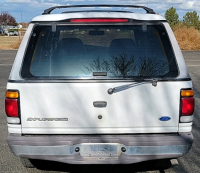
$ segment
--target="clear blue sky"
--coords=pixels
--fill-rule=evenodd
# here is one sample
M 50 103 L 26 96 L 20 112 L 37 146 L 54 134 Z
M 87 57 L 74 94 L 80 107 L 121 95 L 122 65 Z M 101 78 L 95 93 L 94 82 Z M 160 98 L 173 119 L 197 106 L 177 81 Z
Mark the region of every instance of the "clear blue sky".
M 147 6 L 154 9 L 154 11 L 164 16 L 165 11 L 171 7 L 173 6 L 173 7 L 177 9 L 177 12 L 179 16 L 179 20 L 182 20 L 182 17 L 189 11 L 197 11 L 198 15 L 200 15 L 200 0 L 162 0 L 164 1 L 156 0 L 140 0 L 142 1 L 136 0 L 112 0 L 108 1 L 104 0 L 0 0 L 0 11 L 5 11 L 9 12 L 12 16 L 14 16 L 17 22 L 29 22 L 34 17 L 41 14 L 46 9 L 53 6 L 63 5 L 67 5 L 88 4 L 117 4 L 138 5 L 142 5 Z

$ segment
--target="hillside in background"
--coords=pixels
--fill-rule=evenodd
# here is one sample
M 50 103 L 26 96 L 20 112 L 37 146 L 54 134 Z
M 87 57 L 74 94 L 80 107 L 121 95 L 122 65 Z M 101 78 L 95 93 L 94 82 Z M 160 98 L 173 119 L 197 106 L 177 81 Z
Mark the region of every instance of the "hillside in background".
M 182 51 L 183 50 L 200 50 L 200 34 L 199 30 L 198 30 L 193 27 L 187 28 L 189 27 L 183 26 L 176 26 L 173 30 L 179 45 Z

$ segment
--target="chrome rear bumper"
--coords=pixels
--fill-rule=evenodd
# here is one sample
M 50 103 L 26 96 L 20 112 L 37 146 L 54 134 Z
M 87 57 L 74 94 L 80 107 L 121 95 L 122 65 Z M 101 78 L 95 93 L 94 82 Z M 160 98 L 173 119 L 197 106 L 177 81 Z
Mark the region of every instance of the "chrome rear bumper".
M 11 150 L 16 156 L 27 158 L 36 159 L 40 159 L 56 161 L 67 163 L 76 164 L 123 164 L 134 163 L 148 160 L 170 158 L 174 158 L 179 157 L 184 155 L 188 152 L 192 145 L 193 141 L 193 137 L 191 133 L 182 133 L 180 134 L 169 134 L 147 135 L 69 135 L 57 136 L 53 135 L 49 136 L 24 136 L 9 134 L 8 139 L 8 143 Z

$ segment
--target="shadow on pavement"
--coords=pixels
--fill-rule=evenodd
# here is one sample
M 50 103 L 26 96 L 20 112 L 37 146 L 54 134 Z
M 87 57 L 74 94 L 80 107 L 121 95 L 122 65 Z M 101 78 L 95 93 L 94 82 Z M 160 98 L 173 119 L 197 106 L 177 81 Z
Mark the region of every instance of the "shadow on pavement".
M 33 160 L 32 162 L 36 168 L 40 170 L 51 171 L 63 172 L 78 173 L 89 173 L 93 172 L 98 173 L 106 172 L 107 173 L 111 173 L 116 172 L 114 173 L 119 173 L 123 172 L 124 173 L 128 173 L 148 171 L 160 171 L 160 173 L 164 173 L 165 171 L 163 170 L 172 167 L 172 165 L 169 159 L 165 160 L 153 161 L 148 161 L 139 163 L 124 165 L 75 165 L 62 163 L 49 161 L 45 161 L 41 160 L 36 162 Z

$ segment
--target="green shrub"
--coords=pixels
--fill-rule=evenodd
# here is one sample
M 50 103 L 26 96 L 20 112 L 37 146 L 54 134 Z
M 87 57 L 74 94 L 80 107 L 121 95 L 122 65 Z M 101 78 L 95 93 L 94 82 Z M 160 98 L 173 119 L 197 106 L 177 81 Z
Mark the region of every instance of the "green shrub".
M 10 31 L 17 31 L 18 33 L 19 29 L 13 28 L 10 29 L 8 29 L 8 33 Z

